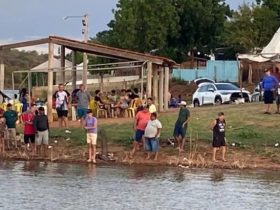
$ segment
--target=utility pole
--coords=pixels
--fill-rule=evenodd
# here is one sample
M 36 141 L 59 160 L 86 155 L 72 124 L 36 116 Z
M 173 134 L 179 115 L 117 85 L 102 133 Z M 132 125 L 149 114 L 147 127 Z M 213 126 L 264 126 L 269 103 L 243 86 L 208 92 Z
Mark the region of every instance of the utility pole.
M 84 36 L 84 42 L 87 43 L 89 38 L 89 32 L 88 28 L 89 30 L 88 24 L 89 20 L 88 22 L 89 17 L 88 14 L 86 14 L 83 16 L 82 23 L 83 27 L 82 32 Z M 86 87 L 87 83 L 87 79 L 88 67 L 88 62 L 87 64 L 88 58 L 87 53 L 83 53 L 83 72 L 82 77 L 83 83 Z
M 86 14 L 82 16 L 67 16 L 62 19 L 66 20 L 70 18 L 82 18 L 82 26 L 83 42 L 87 43 L 89 38 L 89 16 L 90 15 Z M 83 69 L 82 80 L 84 85 L 87 85 L 87 80 L 88 66 L 87 59 L 88 61 L 87 53 L 83 53 Z

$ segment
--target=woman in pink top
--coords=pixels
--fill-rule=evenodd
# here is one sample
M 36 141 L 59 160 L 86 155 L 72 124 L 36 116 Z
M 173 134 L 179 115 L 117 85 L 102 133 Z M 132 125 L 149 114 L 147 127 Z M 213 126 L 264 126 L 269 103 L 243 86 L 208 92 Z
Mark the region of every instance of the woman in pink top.
M 134 122 L 135 138 L 133 144 L 133 148 L 131 152 L 130 153 L 130 158 L 133 158 L 133 156 L 135 153 L 137 149 L 141 145 L 143 141 L 143 137 L 144 135 L 145 129 L 150 118 L 151 113 L 149 111 L 149 106 L 145 106 L 144 105 L 143 110 L 139 111 L 136 115 Z

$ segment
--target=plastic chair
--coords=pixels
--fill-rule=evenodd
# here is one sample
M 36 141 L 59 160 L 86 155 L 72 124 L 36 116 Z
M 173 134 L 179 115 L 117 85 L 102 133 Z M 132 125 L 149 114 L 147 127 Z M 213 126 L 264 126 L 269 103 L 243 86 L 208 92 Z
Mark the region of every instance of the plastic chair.
M 135 102 L 137 101 L 133 100 L 132 100 L 129 105 L 130 106 L 126 109 L 127 111 L 129 119 L 130 117 L 133 118 L 135 117 L 136 103 Z
M 99 119 L 100 115 L 106 116 L 105 117 L 106 119 L 108 116 L 108 111 L 106 109 L 100 108 L 100 107 L 97 103 L 96 101 L 95 104 L 97 108 L 97 114 L 96 115 Z
M 7 104 L 5 103 L 1 103 L 0 105 L 0 109 L 3 109 L 5 112 L 7 109 Z

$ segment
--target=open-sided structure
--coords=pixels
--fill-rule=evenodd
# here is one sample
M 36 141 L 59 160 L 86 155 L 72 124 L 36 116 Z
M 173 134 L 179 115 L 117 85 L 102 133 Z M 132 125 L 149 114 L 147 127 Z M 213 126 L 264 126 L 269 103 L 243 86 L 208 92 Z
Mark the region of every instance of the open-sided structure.
M 0 53 L 8 49 L 18 48 L 36 45 L 48 44 L 48 67 L 46 70 L 48 74 L 48 113 L 52 113 L 52 107 L 53 81 L 55 69 L 54 68 L 54 45 L 58 45 L 61 46 L 61 70 L 65 69 L 65 48 L 69 49 L 73 51 L 72 55 L 74 55 L 72 60 L 73 66 L 76 66 L 75 59 L 76 52 L 88 53 L 97 56 L 119 59 L 123 61 L 140 61 L 145 69 L 142 74 L 146 73 L 147 81 L 146 93 L 148 97 L 153 97 L 157 105 L 158 103 L 158 111 L 168 110 L 168 99 L 170 70 L 176 63 L 170 59 L 158 56 L 111 47 L 93 43 L 88 43 L 79 41 L 57 36 L 51 36 L 41 39 L 3 45 L 0 46 Z M 73 67 L 73 82 L 75 82 L 75 76 L 76 72 Z M 87 72 L 83 70 L 83 77 L 87 78 Z M 52 121 L 52 115 L 48 115 L 50 121 Z

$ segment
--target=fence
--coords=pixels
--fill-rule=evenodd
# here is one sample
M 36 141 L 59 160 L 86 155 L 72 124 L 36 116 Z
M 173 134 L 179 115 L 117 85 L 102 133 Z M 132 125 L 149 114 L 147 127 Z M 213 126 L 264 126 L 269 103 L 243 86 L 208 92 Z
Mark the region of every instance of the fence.
M 207 64 L 205 68 L 197 69 L 174 69 L 173 72 L 172 77 L 175 78 L 184 80 L 189 82 L 194 80 L 198 78 L 208 78 L 216 81 L 217 82 L 234 82 L 234 83 L 238 82 L 239 78 L 239 70 L 238 65 L 239 65 L 237 61 L 207 61 Z

